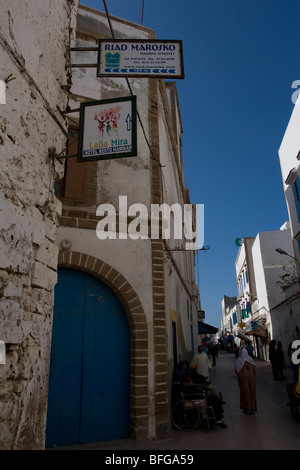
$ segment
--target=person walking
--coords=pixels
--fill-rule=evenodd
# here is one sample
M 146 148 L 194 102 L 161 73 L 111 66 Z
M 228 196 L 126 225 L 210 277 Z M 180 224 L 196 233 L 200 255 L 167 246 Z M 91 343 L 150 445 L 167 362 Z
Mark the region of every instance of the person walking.
M 269 358 L 272 368 L 272 372 L 274 380 L 278 380 L 279 379 L 278 366 L 278 357 L 276 349 L 276 340 L 272 340 L 269 345 Z
M 282 348 L 282 344 L 279 340 L 277 344 L 277 348 L 276 353 L 277 353 L 278 369 L 278 378 L 281 380 L 283 380 L 287 378 L 284 374 L 283 371 L 285 366 L 284 357 L 284 353 Z
M 207 346 L 207 347 L 212 359 L 212 365 L 215 366 L 216 364 L 216 360 L 217 354 L 218 352 L 215 344 L 211 341 L 210 341 Z
M 235 358 L 237 359 L 239 355 L 239 349 L 236 343 L 234 345 L 233 351 L 234 349 Z
M 236 361 L 235 366 L 235 370 L 238 378 L 238 382 L 240 390 L 240 409 L 244 410 L 245 413 L 249 414 L 253 414 L 257 410 L 256 401 L 256 366 L 253 359 L 249 355 L 244 347 L 241 351 L 239 356 Z

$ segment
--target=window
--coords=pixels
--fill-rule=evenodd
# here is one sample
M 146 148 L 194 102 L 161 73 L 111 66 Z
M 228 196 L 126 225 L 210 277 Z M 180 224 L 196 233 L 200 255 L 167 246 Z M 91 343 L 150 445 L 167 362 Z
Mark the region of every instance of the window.
M 298 217 L 298 221 L 300 222 L 300 180 L 298 175 L 293 186 L 293 191 L 296 208 L 297 213 Z
M 249 313 L 246 305 L 245 302 L 242 306 L 242 319 L 246 319 L 249 318 Z
M 79 202 L 86 202 L 87 176 L 87 168 L 88 168 L 86 163 L 78 163 L 76 157 L 70 157 L 66 159 L 65 166 L 65 173 L 62 190 L 61 196 L 67 199 Z M 67 146 L 69 155 L 76 154 L 77 152 L 78 140 L 78 136 L 76 132 L 70 131 L 69 135 L 68 144 Z

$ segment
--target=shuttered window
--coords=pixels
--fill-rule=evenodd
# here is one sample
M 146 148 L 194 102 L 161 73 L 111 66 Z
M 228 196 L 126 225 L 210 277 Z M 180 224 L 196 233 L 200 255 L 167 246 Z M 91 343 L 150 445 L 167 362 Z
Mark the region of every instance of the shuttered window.
M 298 221 L 300 222 L 300 180 L 298 175 L 293 186 L 293 191 L 296 208 L 297 213 L 298 217 Z
M 87 202 L 87 179 L 88 163 L 77 163 L 77 157 L 68 157 L 65 161 L 65 173 L 63 181 L 61 182 L 58 195 L 66 199 L 77 202 Z M 77 153 L 78 141 L 78 136 L 77 132 L 70 131 L 69 136 L 67 147 L 67 154 L 72 155 Z

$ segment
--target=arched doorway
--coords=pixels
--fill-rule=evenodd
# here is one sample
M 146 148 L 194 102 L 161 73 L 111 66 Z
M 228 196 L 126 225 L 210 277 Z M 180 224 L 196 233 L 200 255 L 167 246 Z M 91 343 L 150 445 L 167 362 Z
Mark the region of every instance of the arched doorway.
M 46 439 L 46 447 L 59 446 L 124 438 L 129 437 L 129 389 L 130 349 L 129 328 L 126 314 L 120 302 L 111 289 L 98 279 L 82 271 L 68 268 L 58 268 L 58 282 L 55 289 L 55 299 L 50 370 Z

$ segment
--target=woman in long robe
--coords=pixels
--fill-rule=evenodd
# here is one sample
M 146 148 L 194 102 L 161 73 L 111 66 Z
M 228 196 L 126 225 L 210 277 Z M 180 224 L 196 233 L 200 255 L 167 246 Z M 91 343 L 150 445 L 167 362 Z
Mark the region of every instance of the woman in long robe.
M 253 359 L 247 353 L 246 349 L 242 349 L 240 355 L 236 361 L 235 369 L 238 379 L 239 386 L 240 390 L 240 407 L 245 413 L 249 414 L 253 414 L 256 409 L 256 367 Z

